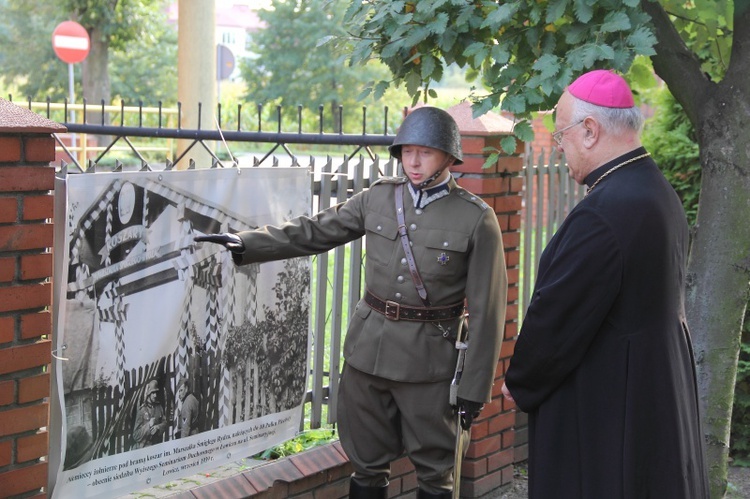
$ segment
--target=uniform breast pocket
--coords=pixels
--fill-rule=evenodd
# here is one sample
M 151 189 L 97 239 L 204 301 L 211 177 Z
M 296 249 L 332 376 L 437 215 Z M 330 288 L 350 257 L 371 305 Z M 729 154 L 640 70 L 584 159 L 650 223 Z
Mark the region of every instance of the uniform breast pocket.
M 366 256 L 369 261 L 384 266 L 388 266 L 398 245 L 398 225 L 396 220 L 376 213 L 372 213 L 367 215 L 365 222 L 366 236 Z
M 467 268 L 468 235 L 460 232 L 441 230 L 429 230 L 424 239 L 424 248 L 417 257 L 420 272 L 448 280 L 452 280 L 456 277 L 466 275 Z

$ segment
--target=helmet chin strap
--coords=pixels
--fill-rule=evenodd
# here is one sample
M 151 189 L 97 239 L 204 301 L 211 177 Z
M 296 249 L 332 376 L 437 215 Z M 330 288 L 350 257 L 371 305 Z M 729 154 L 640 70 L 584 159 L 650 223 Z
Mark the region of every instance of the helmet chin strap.
M 416 189 L 421 190 L 425 188 L 439 177 L 442 173 L 445 168 L 449 166 L 449 165 L 454 159 L 449 153 L 446 158 L 446 159 L 437 171 L 430 177 L 419 184 L 414 186 Z

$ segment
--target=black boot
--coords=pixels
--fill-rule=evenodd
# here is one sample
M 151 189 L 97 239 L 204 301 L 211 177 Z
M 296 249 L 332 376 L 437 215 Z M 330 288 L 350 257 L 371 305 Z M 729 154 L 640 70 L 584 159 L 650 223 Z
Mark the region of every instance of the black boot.
M 349 499 L 387 499 L 388 496 L 387 491 L 388 485 L 373 487 L 360 485 L 353 480 L 350 480 Z
M 453 495 L 451 491 L 447 491 L 439 493 L 431 493 L 426 491 L 422 489 L 419 489 L 417 495 L 417 499 L 451 499 Z

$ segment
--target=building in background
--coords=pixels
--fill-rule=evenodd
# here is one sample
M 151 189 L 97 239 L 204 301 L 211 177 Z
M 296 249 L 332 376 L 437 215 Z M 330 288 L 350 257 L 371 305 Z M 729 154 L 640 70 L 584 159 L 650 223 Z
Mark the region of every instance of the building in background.
M 216 45 L 221 44 L 229 48 L 235 59 L 234 70 L 228 79 L 234 80 L 240 77 L 239 66 L 239 60 L 253 56 L 249 49 L 251 43 L 252 35 L 265 26 L 259 17 L 257 11 L 270 5 L 270 1 L 248 0 L 216 0 Z M 178 13 L 178 1 L 174 1 L 169 5 L 168 20 L 177 25 Z

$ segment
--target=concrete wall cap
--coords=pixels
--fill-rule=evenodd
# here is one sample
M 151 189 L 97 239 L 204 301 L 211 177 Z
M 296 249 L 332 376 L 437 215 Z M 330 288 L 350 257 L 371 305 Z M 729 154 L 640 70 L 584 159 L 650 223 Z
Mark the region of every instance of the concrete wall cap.
M 512 133 L 513 125 L 513 121 L 498 114 L 493 112 L 488 112 L 477 118 L 473 118 L 471 104 L 468 100 L 462 102 L 445 110 L 456 120 L 462 135 L 490 136 L 501 135 L 506 135 Z
M 66 127 L 58 123 L 43 117 L 25 108 L 19 106 L 7 100 L 0 98 L 0 132 L 7 133 L 63 133 L 67 131 Z

